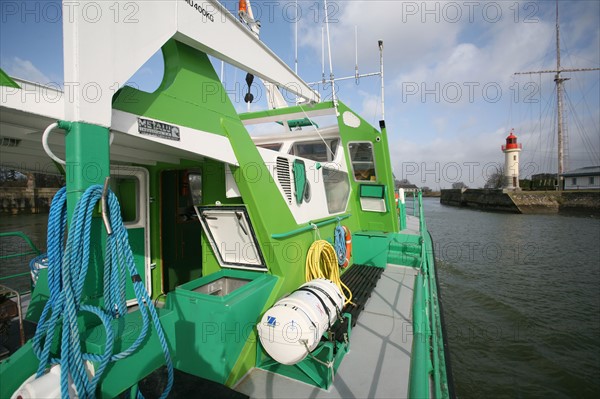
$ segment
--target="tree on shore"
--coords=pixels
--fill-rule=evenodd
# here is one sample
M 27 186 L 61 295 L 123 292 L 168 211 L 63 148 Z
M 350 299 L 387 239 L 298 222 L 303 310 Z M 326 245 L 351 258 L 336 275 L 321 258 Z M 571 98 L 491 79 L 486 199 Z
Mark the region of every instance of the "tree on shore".
M 451 187 L 453 188 L 451 189 L 459 189 L 468 188 L 468 186 L 463 182 L 454 182 Z
M 505 180 L 504 173 L 504 168 L 503 166 L 499 166 L 496 170 L 495 172 L 488 176 L 488 177 L 484 186 L 484 188 L 489 189 L 500 189 L 504 187 Z

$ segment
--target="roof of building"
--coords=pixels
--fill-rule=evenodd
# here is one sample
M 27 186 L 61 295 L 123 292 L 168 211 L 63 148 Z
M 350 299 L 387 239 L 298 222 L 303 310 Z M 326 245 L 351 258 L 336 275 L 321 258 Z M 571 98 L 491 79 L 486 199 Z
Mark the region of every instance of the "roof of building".
M 562 175 L 566 177 L 585 176 L 593 176 L 600 175 L 600 166 L 590 166 L 586 167 L 580 168 L 567 172 L 563 173 Z
M 538 174 L 534 174 L 531 176 L 531 180 L 551 179 L 556 178 L 556 173 L 540 173 Z

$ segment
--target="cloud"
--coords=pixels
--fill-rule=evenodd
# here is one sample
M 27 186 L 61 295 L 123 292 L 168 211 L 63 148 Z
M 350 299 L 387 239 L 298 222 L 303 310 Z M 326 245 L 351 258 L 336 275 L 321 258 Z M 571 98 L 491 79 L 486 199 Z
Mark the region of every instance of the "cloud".
M 420 187 L 425 186 L 432 188 L 449 188 L 453 183 L 462 182 L 471 187 L 482 187 L 488 176 L 504 163 L 504 156 L 500 150 L 500 145 L 504 142 L 505 135 L 503 130 L 485 132 L 477 136 L 472 136 L 467 134 L 452 136 L 438 136 L 432 140 L 421 143 L 409 140 L 392 140 L 390 147 L 394 172 L 397 178 L 406 179 Z
M 22 59 L 16 56 L 14 56 L 6 60 L 2 60 L 2 68 L 9 76 L 42 84 L 47 84 L 53 82 L 49 78 L 34 65 L 31 61 Z
M 553 34 L 551 24 L 539 22 L 535 24 L 524 25 L 516 30 L 514 24 L 508 23 L 485 26 L 480 33 L 484 39 L 471 42 L 456 43 L 448 50 L 446 55 L 431 63 L 421 63 L 412 69 L 397 75 L 392 83 L 397 88 L 405 91 L 405 99 L 411 98 L 421 100 L 435 97 L 424 96 L 424 92 L 437 90 L 441 102 L 449 106 L 469 104 L 479 100 L 496 100 L 497 91 L 508 92 L 513 79 L 513 72 L 532 70 L 532 68 L 539 69 L 539 61 L 550 49 L 549 43 L 540 46 L 539 37 L 549 37 Z
M 412 6 L 421 4 L 408 1 L 350 1 L 330 4 L 330 32 L 332 47 L 332 55 L 335 75 L 353 74 L 355 63 L 355 27 L 358 27 L 359 66 L 362 72 L 377 70 L 379 60 L 377 42 L 382 39 L 384 43 L 386 65 L 392 73 L 400 68 L 410 67 L 422 62 L 430 62 L 441 53 L 445 53 L 447 48 L 453 44 L 460 30 L 460 26 L 456 24 L 441 23 L 435 24 L 424 24 L 418 16 L 409 15 Z M 312 50 L 314 55 L 321 59 L 321 23 L 316 24 L 313 18 L 305 18 L 300 22 L 299 46 Z M 328 75 L 327 47 L 326 49 L 326 74 Z

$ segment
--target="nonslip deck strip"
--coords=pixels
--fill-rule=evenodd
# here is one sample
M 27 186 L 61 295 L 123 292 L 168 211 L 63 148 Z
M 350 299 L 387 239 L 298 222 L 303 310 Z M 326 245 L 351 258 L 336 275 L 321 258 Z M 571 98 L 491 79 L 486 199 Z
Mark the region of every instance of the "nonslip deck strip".
M 342 313 L 350 313 L 352 321 L 352 327 L 355 326 L 359 316 L 364 308 L 384 270 L 383 268 L 363 265 L 353 265 L 347 272 L 342 275 L 341 280 L 352 292 L 352 302 L 345 306 Z M 337 322 L 333 329 L 336 338 L 340 340 L 345 331 L 346 327 Z

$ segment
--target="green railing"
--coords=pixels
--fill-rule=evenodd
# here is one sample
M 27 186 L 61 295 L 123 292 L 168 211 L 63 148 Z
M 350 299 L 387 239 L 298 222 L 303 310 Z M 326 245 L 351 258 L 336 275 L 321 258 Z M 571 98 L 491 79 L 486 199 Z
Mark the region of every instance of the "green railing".
M 349 218 L 352 214 L 347 214 L 327 219 L 317 222 L 309 222 L 306 226 L 293 230 L 284 233 L 272 234 L 270 238 L 277 239 L 287 238 L 300 233 L 312 230 L 317 227 L 321 227 L 330 224 L 339 222 L 342 220 Z
M 33 255 L 37 256 L 41 254 L 41 252 L 27 235 L 22 232 L 2 232 L 0 235 L 0 240 L 9 237 L 18 237 L 22 239 L 27 245 L 29 249 L 22 252 L 17 252 L 6 255 L 0 256 L 0 261 L 24 256 Z M 7 280 L 22 276 L 29 275 L 31 271 L 23 272 L 0 277 L 0 281 Z
M 421 250 L 421 270 L 416 279 L 415 286 L 413 309 L 414 324 L 413 348 L 410 377 L 409 394 L 411 398 L 428 398 L 432 396 L 436 398 L 448 398 L 452 395 L 449 390 L 445 356 L 443 335 L 438 298 L 432 243 L 427 231 L 423 210 L 422 192 L 419 192 L 417 206 L 419 219 Z
M 30 275 L 29 269 L 27 272 L 23 272 L 0 277 L 0 292 L 4 295 L 8 295 L 9 298 L 14 297 L 16 298 L 17 304 L 19 331 L 19 337 L 21 346 L 25 344 L 25 332 L 23 323 L 22 294 L 29 291 L 20 292 L 16 289 L 3 285 L 5 280 L 9 280 L 23 276 Z M 28 249 L 22 252 L 16 252 L 9 254 L 0 256 L 0 261 L 2 261 L 19 257 L 31 255 L 37 256 L 41 254 L 41 252 L 27 235 L 22 232 L 4 232 L 0 234 L 0 239 L 4 239 L 10 237 L 17 237 L 22 239 L 27 245 Z

